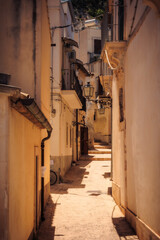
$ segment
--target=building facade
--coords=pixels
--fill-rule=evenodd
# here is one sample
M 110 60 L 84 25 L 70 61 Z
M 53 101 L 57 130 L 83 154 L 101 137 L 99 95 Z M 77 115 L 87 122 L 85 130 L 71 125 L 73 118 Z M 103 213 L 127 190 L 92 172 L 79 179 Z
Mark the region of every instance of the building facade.
M 17 239 L 32 239 L 38 230 L 39 224 L 43 218 L 43 211 L 50 192 L 49 170 L 50 164 L 49 154 L 50 152 L 49 138 L 52 132 L 52 128 L 49 122 L 50 116 L 50 100 L 49 96 L 50 90 L 50 34 L 47 4 L 45 0 L 39 1 L 1 1 L 0 32 L 1 30 L 0 47 L 1 56 L 0 63 L 0 140 L 1 144 L 0 151 L 0 193 L 0 223 L 0 239 L 6 240 Z M 44 170 L 43 175 L 40 170 Z
M 160 46 L 158 44 L 160 36 L 160 5 L 159 1 L 136 1 L 114 1 L 114 4 L 109 0 L 103 23 L 103 50 L 101 56 L 103 60 L 113 70 L 112 91 L 113 106 L 112 121 L 112 132 L 113 140 L 112 144 L 113 162 L 113 174 L 112 193 L 116 202 L 124 212 L 127 219 L 132 225 L 136 231 L 140 239 L 160 239 L 160 230 L 159 225 L 160 217 L 159 210 L 160 192 L 157 190 L 159 185 L 159 171 L 160 167 L 158 141 L 160 133 L 159 128 L 159 106 L 160 96 L 158 88 L 160 71 L 158 66 Z
M 99 111 L 100 105 L 96 103 L 108 92 L 103 91 L 104 83 L 103 79 L 101 76 L 104 65 L 101 61 L 100 57 L 101 49 L 101 28 L 99 23 L 95 19 L 85 20 L 82 28 L 77 29 L 77 33 L 75 35 L 76 40 L 79 44 L 79 49 L 76 50 L 78 58 L 83 61 L 85 66 L 91 74 L 90 77 L 86 77 L 84 83 L 83 81 L 83 86 L 89 82 L 94 88 L 94 93 L 91 99 L 92 101 L 87 100 L 86 105 L 86 116 L 85 121 L 88 128 L 88 146 L 90 149 L 94 148 L 94 141 L 99 141 L 104 142 L 111 145 L 111 108 L 106 108 L 103 113 Z M 109 80 L 109 85 L 111 82 Z M 96 101 L 93 100 L 98 100 Z
M 57 1 L 49 0 L 49 11 L 51 34 L 52 38 L 51 51 L 51 90 L 50 94 L 51 98 L 51 121 L 55 127 L 51 138 L 51 167 L 58 173 L 59 177 L 63 177 L 70 167 L 72 163 L 77 161 L 79 157 L 80 153 L 80 134 L 78 128 L 78 123 L 80 119 L 83 115 L 80 110 L 85 106 L 85 100 L 82 95 L 82 90 L 80 85 L 79 80 L 76 74 L 77 65 L 82 65 L 81 63 L 76 61 L 76 55 L 75 48 L 78 48 L 78 44 L 74 39 L 74 24 L 75 20 L 72 5 L 70 1 L 63 1 L 55 0 Z

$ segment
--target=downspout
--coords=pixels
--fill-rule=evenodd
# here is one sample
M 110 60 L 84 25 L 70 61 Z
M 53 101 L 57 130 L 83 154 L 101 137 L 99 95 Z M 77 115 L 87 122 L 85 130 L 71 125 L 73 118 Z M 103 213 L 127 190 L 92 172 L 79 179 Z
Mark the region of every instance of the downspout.
M 76 124 L 76 161 L 78 161 L 78 124 Z M 78 109 L 76 109 L 76 123 L 78 123 Z
M 112 143 L 113 133 L 112 129 L 113 131 L 112 124 L 112 118 L 113 120 L 112 115 L 112 108 L 113 104 L 112 106 L 113 102 L 112 101 L 111 106 L 111 181 L 113 181 L 113 144 Z
M 44 215 L 44 176 L 42 176 L 41 179 L 41 220 L 43 221 L 45 220 Z M 51 134 L 52 130 L 48 131 L 47 129 L 48 136 L 42 139 L 41 144 L 41 167 L 44 167 L 44 150 L 45 144 L 43 143 L 51 137 Z

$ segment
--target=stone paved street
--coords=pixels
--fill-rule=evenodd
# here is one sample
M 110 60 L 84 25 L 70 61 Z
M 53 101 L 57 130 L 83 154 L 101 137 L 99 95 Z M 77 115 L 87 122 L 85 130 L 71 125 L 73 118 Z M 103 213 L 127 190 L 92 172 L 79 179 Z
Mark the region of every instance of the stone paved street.
M 138 239 L 138 238 L 128 224 L 111 196 L 111 184 L 110 175 L 111 161 L 91 161 L 87 160 L 85 161 L 79 161 L 77 165 L 71 167 L 65 178 L 63 183 L 55 185 L 51 187 L 51 194 L 45 212 L 45 216 L 46 220 L 42 223 L 39 231 L 38 240 L 96 240 L 117 240 L 121 239 L 134 240 Z

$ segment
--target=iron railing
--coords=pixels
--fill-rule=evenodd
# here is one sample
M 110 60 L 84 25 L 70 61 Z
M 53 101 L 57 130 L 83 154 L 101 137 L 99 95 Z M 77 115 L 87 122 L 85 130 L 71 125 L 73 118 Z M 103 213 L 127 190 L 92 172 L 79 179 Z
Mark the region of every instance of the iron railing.
M 120 0 L 110 6 L 107 7 L 104 16 L 101 27 L 102 29 L 102 50 L 105 42 L 106 41 L 110 42 L 115 41 L 122 41 L 125 39 L 123 38 L 124 32 L 124 0 Z
M 82 91 L 82 89 L 77 76 L 76 75 L 74 70 L 72 68 L 71 70 L 67 69 L 62 69 L 62 90 L 75 90 L 82 104 L 82 110 L 86 111 L 86 100 L 83 96 Z

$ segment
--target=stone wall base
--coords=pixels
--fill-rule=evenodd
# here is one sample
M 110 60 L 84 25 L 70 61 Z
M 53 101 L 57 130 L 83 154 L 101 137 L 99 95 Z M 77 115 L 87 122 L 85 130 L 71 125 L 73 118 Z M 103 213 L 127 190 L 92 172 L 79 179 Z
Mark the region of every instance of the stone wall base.
M 113 181 L 112 184 L 112 196 L 114 199 L 117 205 L 120 206 L 121 201 L 120 196 L 120 186 L 118 185 Z
M 132 212 L 127 208 L 127 209 L 123 206 L 121 204 L 121 190 L 119 185 L 118 185 L 114 182 L 112 182 L 112 196 L 124 215 L 125 215 L 126 219 L 130 224 L 136 232 L 140 240 L 160 240 L 160 236 L 157 234 L 148 226 Z
M 132 213 L 129 209 L 125 209 L 125 216 L 127 220 L 135 230 L 140 240 L 160 240 L 160 236 L 157 234 L 148 226 L 140 219 Z

